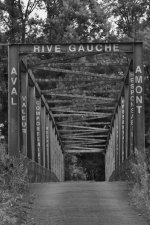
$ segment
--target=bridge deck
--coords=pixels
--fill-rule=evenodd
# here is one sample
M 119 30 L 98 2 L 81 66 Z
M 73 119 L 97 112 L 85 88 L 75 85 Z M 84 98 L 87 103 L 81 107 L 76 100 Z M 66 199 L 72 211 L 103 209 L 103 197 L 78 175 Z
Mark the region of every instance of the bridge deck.
M 147 225 L 150 223 L 141 216 L 138 213 L 129 203 L 127 192 L 127 187 L 125 183 L 115 182 L 117 183 L 97 182 L 68 182 L 64 183 L 53 183 L 35 184 L 31 184 L 31 190 L 36 193 L 38 197 L 35 201 L 31 215 L 34 219 L 34 224 L 39 225 L 128 225 Z

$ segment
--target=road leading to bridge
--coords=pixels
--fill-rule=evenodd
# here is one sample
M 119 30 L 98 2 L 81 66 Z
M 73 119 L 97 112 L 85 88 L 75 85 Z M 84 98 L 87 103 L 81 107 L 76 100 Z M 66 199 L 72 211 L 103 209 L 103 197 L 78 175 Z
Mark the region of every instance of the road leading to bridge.
M 68 182 L 64 183 L 51 183 L 35 184 L 31 184 L 31 189 L 37 196 L 33 206 L 33 210 L 31 211 L 31 215 L 34 219 L 34 224 L 39 225 L 147 225 L 150 223 L 143 218 L 142 218 L 134 208 L 134 207 L 129 204 L 129 201 L 127 189 L 127 184 L 118 182 L 113 183 L 101 182 Z

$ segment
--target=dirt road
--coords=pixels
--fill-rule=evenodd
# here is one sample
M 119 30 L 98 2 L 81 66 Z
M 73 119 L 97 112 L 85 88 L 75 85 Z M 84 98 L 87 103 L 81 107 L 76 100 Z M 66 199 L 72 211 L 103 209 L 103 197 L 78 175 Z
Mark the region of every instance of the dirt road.
M 126 183 L 122 182 L 114 182 L 110 183 L 106 182 L 68 182 L 64 183 L 60 183 L 32 184 L 30 189 L 38 196 L 34 202 L 33 209 L 29 212 L 33 222 L 32 224 L 39 225 L 149 225 L 150 221 L 146 221 L 130 203 L 127 191 L 127 187 Z

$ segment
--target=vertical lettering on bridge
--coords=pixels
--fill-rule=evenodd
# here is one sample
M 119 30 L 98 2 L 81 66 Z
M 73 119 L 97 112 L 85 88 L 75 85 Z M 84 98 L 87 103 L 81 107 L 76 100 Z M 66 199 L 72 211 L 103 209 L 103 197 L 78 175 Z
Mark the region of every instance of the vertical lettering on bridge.
M 46 137 L 45 135 L 46 141 L 46 147 L 45 145 L 46 149 L 46 153 L 45 151 L 46 157 L 45 156 L 46 159 L 45 164 L 47 169 L 49 165 L 49 128 L 50 127 L 46 126 Z
M 48 168 L 50 168 L 49 165 L 50 150 L 50 136 L 49 132 L 50 134 L 49 121 L 49 115 L 50 114 L 46 113 L 46 132 L 45 136 L 46 142 L 45 140 L 46 144 L 46 147 L 45 145 L 46 149 L 46 168 L 50 169 Z
M 116 132 L 115 133 L 115 142 L 116 156 L 116 161 L 115 159 L 116 163 L 116 168 L 118 168 L 119 164 L 119 141 L 118 143 L 119 139 L 119 135 L 118 131 L 119 133 L 118 128 L 118 112 L 116 113 L 115 124 L 115 128 Z
M 144 151 L 145 145 L 145 140 L 144 135 L 145 131 L 144 118 L 144 79 L 143 64 L 142 60 L 143 54 L 143 49 L 142 44 L 138 43 L 135 43 L 134 50 L 134 67 L 135 85 L 135 136 L 134 134 L 135 140 L 135 148 L 139 150 Z
M 14 156 L 18 156 L 20 149 L 20 124 L 19 120 L 20 116 L 19 111 L 19 105 L 20 107 L 18 92 L 19 94 L 19 77 L 18 62 L 19 58 L 18 53 L 18 47 L 16 46 L 9 46 L 8 53 L 8 122 L 9 126 L 8 133 L 8 148 L 9 154 Z
M 41 146 L 42 148 L 41 143 L 41 100 L 42 99 L 38 98 L 36 100 L 36 150 L 37 160 L 40 165 L 41 162 Z
M 125 156 L 125 102 L 124 97 L 121 97 L 121 107 L 122 111 L 121 114 L 122 120 L 121 118 L 122 123 L 122 127 L 121 125 L 122 129 L 122 162 L 124 162 Z
M 130 122 L 129 133 L 129 154 L 132 154 L 134 151 L 134 126 L 135 112 L 134 107 L 135 109 L 135 92 L 134 77 L 134 73 L 130 71 L 129 72 L 129 97 L 130 101 L 128 102 L 130 102 L 129 107 L 129 118 Z
M 26 157 L 27 155 L 27 90 L 28 80 L 27 73 L 21 73 L 21 101 L 20 99 L 21 103 L 21 151 Z

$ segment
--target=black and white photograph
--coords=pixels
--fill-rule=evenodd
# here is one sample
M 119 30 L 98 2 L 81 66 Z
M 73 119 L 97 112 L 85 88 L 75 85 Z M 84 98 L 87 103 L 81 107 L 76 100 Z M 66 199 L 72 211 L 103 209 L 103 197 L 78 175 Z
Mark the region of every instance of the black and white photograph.
M 150 0 L 0 0 L 0 225 L 150 225 L 150 220 Z

